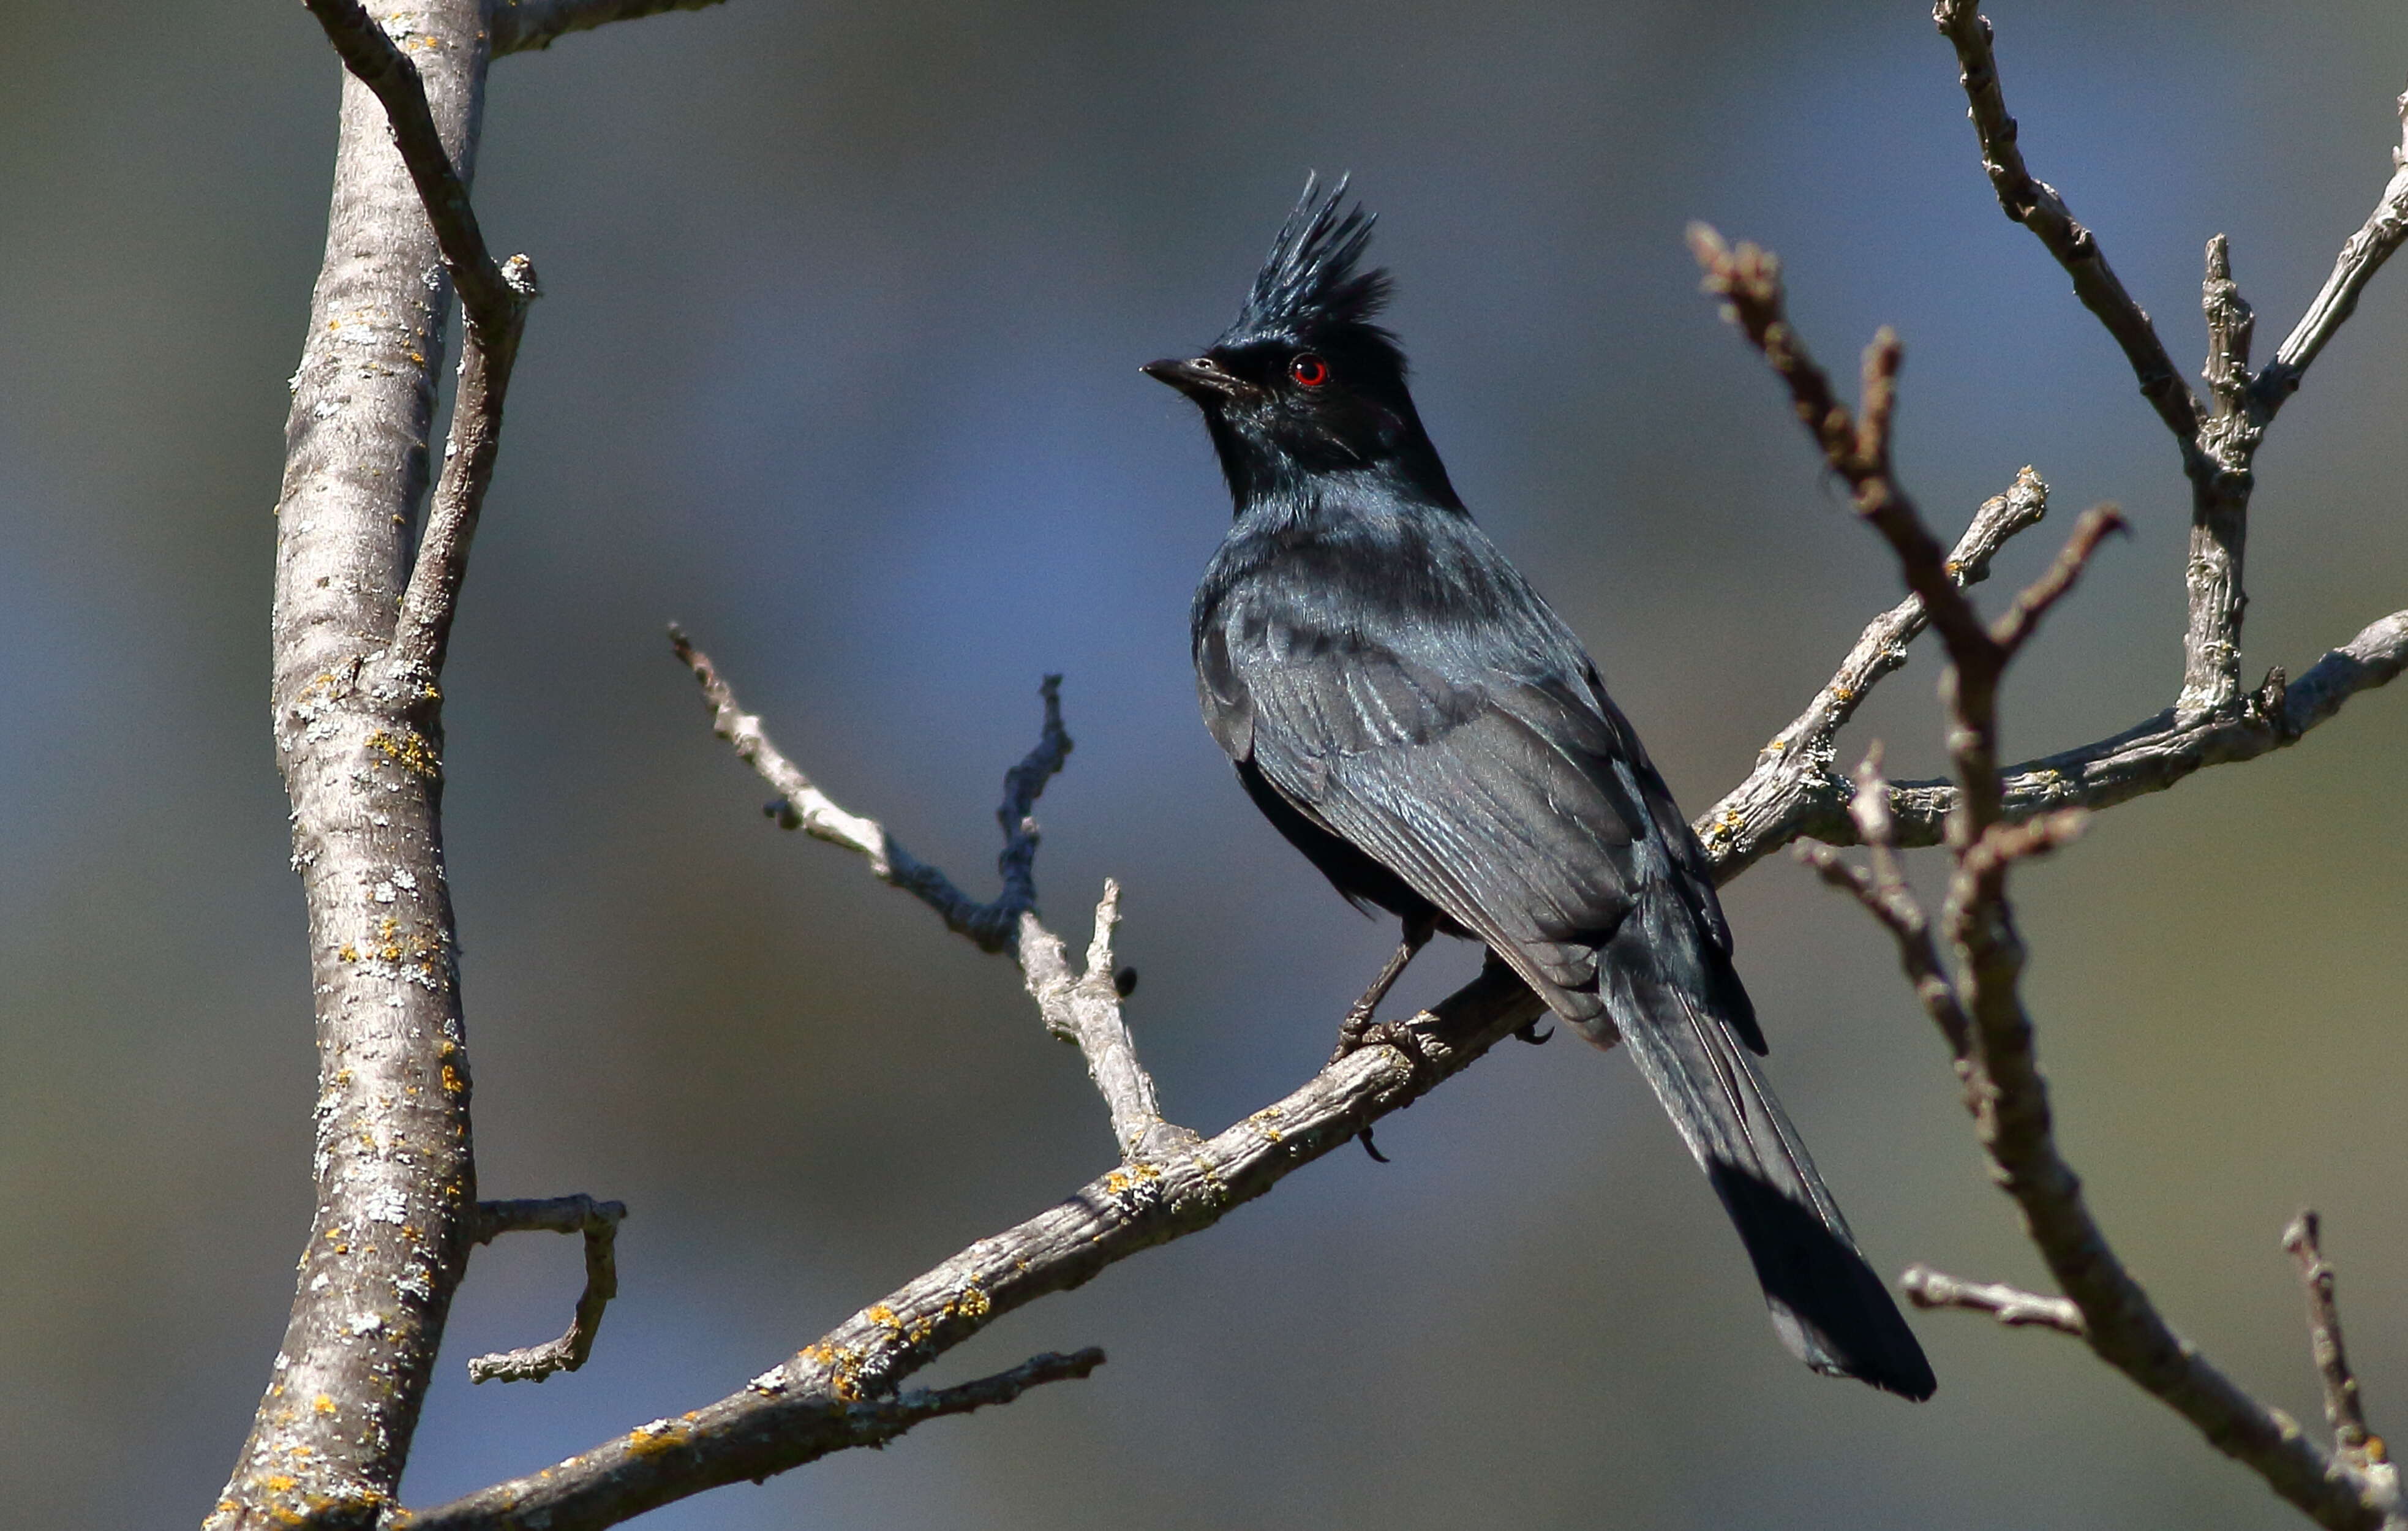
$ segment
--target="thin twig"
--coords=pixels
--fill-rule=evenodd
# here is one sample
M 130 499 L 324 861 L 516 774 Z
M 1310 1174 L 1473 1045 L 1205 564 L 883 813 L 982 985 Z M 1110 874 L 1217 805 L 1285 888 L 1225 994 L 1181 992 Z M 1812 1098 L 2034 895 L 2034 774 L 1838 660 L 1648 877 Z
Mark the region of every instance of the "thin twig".
M 1033 860 L 1039 835 L 1030 813 L 1047 782 L 1063 766 L 1073 744 L 1063 725 L 1059 704 L 1059 676 L 1047 676 L 1040 690 L 1045 708 L 1040 740 L 1007 776 L 1005 799 L 997 816 L 1005 830 L 1005 847 L 999 858 L 1004 888 L 996 899 L 981 904 L 960 890 L 941 870 L 908 852 L 878 822 L 841 809 L 767 739 L 757 716 L 743 712 L 707 655 L 694 646 L 683 631 L 672 624 L 669 637 L 678 657 L 694 674 L 713 714 L 713 729 L 781 794 L 770 809 L 779 823 L 862 854 L 877 879 L 910 894 L 939 914 L 949 928 L 989 952 L 1010 952 L 1018 940 L 1022 916 L 1034 910 Z
M 2209 337 L 2208 360 L 2203 374 L 2219 418 L 2245 414 L 2251 378 L 2249 365 L 2254 331 L 2254 310 L 2242 296 L 2231 276 L 2229 238 L 2219 233 L 2209 240 L 2206 250 L 2206 272 L 2202 285 L 2202 308 Z
M 564 1197 L 480 1202 L 475 1241 L 481 1245 L 507 1232 L 542 1231 L 582 1235 L 585 1280 L 569 1328 L 561 1338 L 541 1345 L 471 1358 L 467 1366 L 472 1382 L 531 1381 L 540 1382 L 554 1372 L 578 1369 L 588 1360 L 608 1303 L 618 1295 L 614 1236 L 627 1210 L 624 1203 L 578 1195 Z
M 1949 572 L 1947 555 L 1925 526 L 1892 473 L 1887 433 L 1891 397 L 1903 353 L 1895 335 L 1885 327 L 1867 349 L 1863 361 L 1863 394 L 1870 407 L 1859 427 L 1787 321 L 1777 257 L 1750 243 L 1732 248 L 1709 225 L 1692 222 L 1688 230 L 1689 245 L 1704 275 L 1702 290 L 1725 299 L 1724 314 L 1757 349 L 1790 393 L 1799 421 L 1822 449 L 1828 467 L 1848 484 L 1859 517 L 1877 526 L 1899 551 L 1909 590 L 1921 599 L 1928 622 L 1942 630 L 1978 631 L 1979 618 Z
M 1991 637 L 2000 652 L 2000 664 L 2013 657 L 2036 629 L 2040 619 L 2071 590 L 2106 537 L 2128 531 L 2128 524 L 2114 506 L 2098 506 L 2085 512 L 2065 547 L 2044 574 L 2018 594 L 2008 609 L 1991 625 Z
M 518 51 L 546 49 L 561 36 L 610 23 L 680 10 L 696 10 L 722 4 L 724 0 L 494 0 L 491 9 L 492 50 L 496 57 Z
M 1051 1035 L 1079 1046 L 1107 1109 L 1125 1162 L 1133 1165 L 1194 1147 L 1196 1133 L 1164 1120 L 1154 1081 L 1141 1066 L 1121 1012 L 1124 973 L 1116 966 L 1112 943 L 1119 918 L 1119 885 L 1107 880 L 1083 971 L 1072 970 L 1064 942 L 1037 917 L 1033 865 L 1039 831 L 1030 813 L 1047 782 L 1063 768 L 1072 744 L 1061 719 L 1058 675 L 1043 681 L 1044 722 L 1039 744 L 1006 777 L 1004 800 L 997 816 L 1007 840 L 999 861 L 1005 891 L 990 904 L 974 905 L 939 870 L 903 852 L 877 822 L 846 812 L 811 783 L 768 738 L 757 716 L 743 712 L 710 658 L 673 625 L 672 645 L 698 681 L 712 710 L 714 730 L 781 795 L 770 808 L 780 823 L 862 853 L 882 880 L 913 894 L 943 916 L 948 926 L 989 951 L 1011 954 Z M 1008 941 L 992 934 L 1004 920 L 1014 922 Z
M 1852 894 L 1892 935 L 1914 992 L 1957 1059 L 1970 1055 L 1970 1023 L 1939 956 L 1925 909 L 1906 882 L 1895 854 L 1894 838 L 1886 807 L 1888 789 L 1880 770 L 1881 748 L 1876 742 L 1859 767 L 1850 811 L 1866 844 L 1871 849 L 1871 870 L 1854 867 L 1828 846 L 1799 845 L 1796 852 L 1829 884 Z
M 2389 1465 L 2385 1443 L 2369 1430 L 2357 1381 L 2345 1356 L 2335 1295 L 2333 1272 L 2320 1247 L 2320 1220 L 2315 1210 L 2302 1210 L 2284 1233 L 2284 1246 L 2298 1262 L 2307 1306 L 2312 1352 L 2323 1386 L 2326 1417 L 2339 1452 L 2362 1470 Z
M 2000 1283 L 1967 1283 L 1918 1263 L 1900 1277 L 1900 1287 L 1916 1308 L 1926 1309 L 1953 1309 L 1987 1313 L 2009 1327 L 2043 1327 L 2075 1338 L 2086 1338 L 2086 1327 L 2079 1308 L 2068 1299 L 2049 1297 Z
M 2401 143 L 2391 151 L 2394 172 L 2368 220 L 2344 243 L 2323 287 L 2255 383 L 2258 406 L 2269 419 L 2299 386 L 2303 372 L 2354 310 L 2364 286 L 2408 236 L 2408 93 L 2394 102 L 2402 130 Z
M 1081 1048 L 1093 1081 L 1106 1102 L 1124 1163 L 1133 1165 L 1193 1148 L 1197 1134 L 1164 1120 L 1153 1080 L 1138 1061 L 1135 1047 L 1121 1013 L 1122 983 L 1111 942 L 1120 918 L 1118 883 L 1108 879 L 1096 912 L 1094 933 L 1082 972 L 1071 969 L 1065 944 L 1030 913 L 1023 913 L 1019 952 L 1027 990 L 1037 1003 L 1050 1035 Z
M 2032 231 L 2071 279 L 2078 299 L 2097 316 L 2126 355 L 2143 393 L 2187 453 L 2195 451 L 2200 408 L 2147 315 L 2115 275 L 2093 232 L 2077 221 L 2057 189 L 2030 175 L 2020 150 L 2016 122 L 2004 107 L 1988 21 L 1978 14 L 1975 0 L 1937 0 L 1932 12 L 1934 22 L 1954 47 L 1986 171 L 2005 215 Z

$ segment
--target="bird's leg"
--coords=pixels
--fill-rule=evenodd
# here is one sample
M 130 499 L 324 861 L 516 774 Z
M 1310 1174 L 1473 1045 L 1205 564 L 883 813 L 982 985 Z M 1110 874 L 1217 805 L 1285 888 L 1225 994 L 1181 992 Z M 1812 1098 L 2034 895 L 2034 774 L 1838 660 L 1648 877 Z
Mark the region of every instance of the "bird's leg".
M 1422 1061 L 1417 1051 L 1396 1028 L 1372 1024 L 1373 1012 L 1415 955 L 1431 938 L 1435 930 L 1436 913 L 1426 912 L 1405 918 L 1401 943 L 1340 1023 L 1338 1045 L 1331 1057 L 1333 1063 L 1366 1046 L 1387 1044 L 1399 1046 L 1417 1065 Z

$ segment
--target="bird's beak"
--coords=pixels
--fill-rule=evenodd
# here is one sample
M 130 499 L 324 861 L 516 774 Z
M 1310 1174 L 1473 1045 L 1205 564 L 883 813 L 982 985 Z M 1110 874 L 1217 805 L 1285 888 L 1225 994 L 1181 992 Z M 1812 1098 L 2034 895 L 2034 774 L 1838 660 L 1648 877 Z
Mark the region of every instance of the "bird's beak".
M 1145 374 L 1178 390 L 1203 405 L 1236 397 L 1246 385 L 1241 380 L 1207 355 L 1189 359 L 1162 359 L 1146 364 L 1140 369 Z

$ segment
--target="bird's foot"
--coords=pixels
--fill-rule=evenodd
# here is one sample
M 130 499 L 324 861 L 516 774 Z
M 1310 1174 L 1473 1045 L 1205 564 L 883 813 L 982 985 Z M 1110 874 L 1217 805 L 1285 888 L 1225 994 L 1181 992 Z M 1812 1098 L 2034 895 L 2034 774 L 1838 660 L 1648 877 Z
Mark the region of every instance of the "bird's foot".
M 1539 1022 L 1534 1019 L 1511 1034 L 1518 1040 L 1533 1045 L 1542 1045 L 1551 1039 L 1555 1031 L 1552 1026 L 1542 1032 L 1539 1028 Z

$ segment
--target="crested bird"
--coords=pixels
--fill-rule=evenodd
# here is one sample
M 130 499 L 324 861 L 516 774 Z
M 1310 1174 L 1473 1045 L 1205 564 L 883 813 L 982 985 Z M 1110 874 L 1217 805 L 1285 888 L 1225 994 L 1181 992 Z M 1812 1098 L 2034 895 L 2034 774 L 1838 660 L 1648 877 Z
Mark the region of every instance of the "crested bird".
M 1781 1340 L 1811 1367 L 1921 1400 L 1935 1391 L 1934 1374 L 1754 1061 L 1766 1048 L 1701 847 L 1581 642 L 1467 512 L 1415 409 L 1398 337 L 1376 322 L 1392 288 L 1386 271 L 1363 267 L 1372 218 L 1312 179 L 1283 223 L 1233 323 L 1203 352 L 1142 367 L 1198 405 L 1234 506 L 1233 522 L 1195 594 L 1190 628 L 1202 716 L 1256 808 L 1354 904 L 1400 918 L 1402 942 L 1340 1025 L 1339 1051 L 1411 1037 L 1371 1019 L 1387 988 L 1435 932 L 1474 938 L 1527 983 L 1560 1021 L 1603 1049 L 1623 1043 L 1711 1181 L 1749 1254 Z

